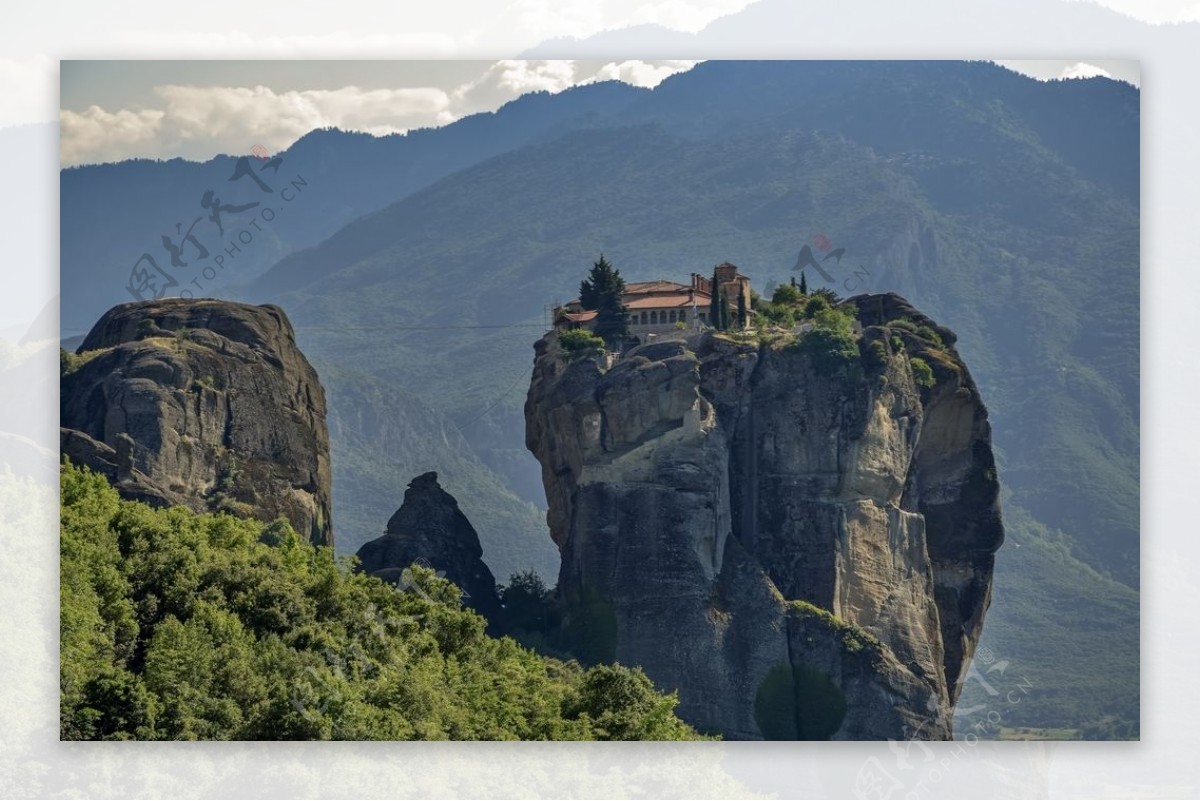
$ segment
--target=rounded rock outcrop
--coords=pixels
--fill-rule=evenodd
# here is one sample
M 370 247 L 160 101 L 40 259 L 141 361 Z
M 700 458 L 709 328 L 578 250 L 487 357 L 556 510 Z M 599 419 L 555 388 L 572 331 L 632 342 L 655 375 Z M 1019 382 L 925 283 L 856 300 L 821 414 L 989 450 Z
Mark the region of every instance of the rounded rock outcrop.
M 158 506 L 182 505 L 199 512 L 220 511 L 263 520 L 285 517 L 299 534 L 315 544 L 333 546 L 330 457 L 325 394 L 315 371 L 296 345 L 294 330 L 281 308 L 220 301 L 170 298 L 115 306 L 97 322 L 76 353 L 64 356 L 60 387 L 61 452 L 68 458 L 105 474 L 123 496 Z

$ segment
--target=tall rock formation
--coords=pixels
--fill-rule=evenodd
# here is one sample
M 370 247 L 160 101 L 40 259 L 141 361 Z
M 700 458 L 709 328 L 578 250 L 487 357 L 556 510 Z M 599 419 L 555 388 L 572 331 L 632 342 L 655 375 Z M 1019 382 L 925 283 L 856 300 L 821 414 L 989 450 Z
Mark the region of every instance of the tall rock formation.
M 172 299 L 123 304 L 102 315 L 76 353 L 63 358 L 60 407 L 61 449 L 73 461 L 103 472 L 124 496 L 160 506 L 181 505 L 197 511 L 223 511 L 264 520 L 286 517 L 300 534 L 316 544 L 332 546 L 331 475 L 325 394 L 314 369 L 297 347 L 292 326 L 281 308 L 219 301 Z
M 952 732 L 952 714 L 989 603 L 993 557 L 1003 538 L 987 411 L 948 330 L 938 327 L 894 294 L 852 298 L 861 325 L 860 358 L 832 368 L 812 349 L 793 343 L 743 343 L 711 334 L 640 346 L 606 371 L 593 359 L 569 361 L 552 334 L 539 341 L 526 407 L 527 445 L 542 464 L 551 533 L 561 552 L 559 587 L 567 638 L 581 658 L 641 665 L 662 689 L 679 691 L 679 715 L 701 729 L 733 738 L 948 739 Z M 914 356 L 930 365 L 932 382 L 912 366 Z
M 439 485 L 436 472 L 428 472 L 413 479 L 406 490 L 403 503 L 389 521 L 384 535 L 364 544 L 357 553 L 363 571 L 389 581 L 401 580 L 404 569 L 415 563 L 430 567 L 464 591 L 464 602 L 494 623 L 499 619 L 500 605 L 494 576 L 482 559 L 483 552 L 477 533 L 460 509 L 456 500 Z

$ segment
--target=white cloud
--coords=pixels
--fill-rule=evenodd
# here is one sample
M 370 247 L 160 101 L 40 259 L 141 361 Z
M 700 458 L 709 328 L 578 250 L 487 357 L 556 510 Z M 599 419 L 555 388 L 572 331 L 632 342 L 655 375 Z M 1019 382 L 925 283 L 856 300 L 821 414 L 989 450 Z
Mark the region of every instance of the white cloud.
M 134 157 L 207 159 L 219 153 L 243 153 L 259 143 L 272 153 L 286 148 L 308 132 L 324 126 L 381 135 L 446 124 L 469 114 L 494 109 L 528 92 L 545 91 L 556 93 L 580 84 L 613 79 L 652 88 L 669 75 L 691 67 L 694 61 L 615 61 L 586 73 L 575 61 L 496 61 L 479 77 L 455 88 L 417 87 L 372 90 L 351 86 L 330 90 L 277 91 L 268 87 L 198 86 L 163 85 L 153 89 L 158 101 L 150 108 L 107 110 L 95 105 L 82 112 L 63 110 L 60 115 L 62 164 L 67 165 L 121 160 Z
M 64 164 L 116 160 L 134 156 L 206 158 L 221 152 L 243 153 L 259 143 L 272 152 L 283 149 L 315 128 L 336 127 L 379 135 L 402 132 L 411 128 L 448 122 L 454 118 L 447 93 L 437 88 L 366 89 L 350 86 L 337 89 L 277 92 L 267 87 L 198 87 L 167 85 L 154 89 L 163 104 L 160 108 L 110 112 L 94 105 L 83 113 L 61 112 L 61 156 Z
M 453 92 L 455 103 L 460 114 L 493 109 L 525 93 L 537 91 L 559 92 L 576 84 L 575 65 L 573 61 L 537 61 L 503 60 L 495 63 L 479 78 L 460 87 Z
M 592 80 L 619 80 L 632 85 L 647 88 L 652 88 L 671 75 L 689 69 L 699 62 L 678 60 L 655 62 L 636 60 L 629 60 L 620 62 L 610 62 L 599 69 Z
M 1096 77 L 1100 77 L 1111 78 L 1112 76 L 1109 72 L 1099 67 L 1083 62 L 1077 62 L 1064 68 L 1059 77 L 1063 79 L 1078 79 Z
M 128 158 L 131 153 L 157 154 L 160 149 L 157 141 L 165 111 L 153 110 L 109 112 L 97 106 L 92 106 L 81 113 L 62 111 L 60 118 L 60 154 L 64 165 L 86 161 L 105 161 Z
M 336 89 L 277 92 L 269 88 L 163 86 L 154 90 L 165 101 L 168 119 L 187 135 L 244 136 L 262 135 L 277 138 L 298 137 L 315 128 L 337 125 L 355 130 L 386 134 L 425 124 L 449 109 L 449 99 L 444 91 L 435 88 L 363 89 L 353 86 Z

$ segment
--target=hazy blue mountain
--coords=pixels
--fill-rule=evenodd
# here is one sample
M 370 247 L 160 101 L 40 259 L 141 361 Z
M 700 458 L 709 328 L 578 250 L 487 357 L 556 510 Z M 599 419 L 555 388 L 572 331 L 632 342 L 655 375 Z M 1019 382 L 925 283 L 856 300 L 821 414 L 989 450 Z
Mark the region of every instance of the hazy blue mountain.
M 1112 157 L 1116 153 L 1136 153 L 1139 139 L 1139 92 L 1133 86 L 1109 80 L 1039 82 L 987 62 L 910 61 L 889 63 L 838 61 L 768 62 L 704 62 L 636 100 L 623 117 L 663 123 L 670 131 L 689 137 L 797 129 L 831 131 L 883 152 L 936 154 L 940 159 L 961 158 L 995 166 L 1004 159 L 1033 155 L 1062 160 L 1088 179 L 1115 190 L 1134 203 L 1138 201 L 1139 159 Z
M 231 182 L 241 156 L 220 156 L 205 162 L 136 160 L 70 168 L 61 173 L 61 232 L 62 328 L 65 336 L 82 333 L 110 306 L 134 299 L 126 289 L 131 271 L 145 252 L 180 284 L 170 294 L 186 287 L 199 295 L 218 293 L 230 285 L 248 281 L 293 250 L 319 242 L 349 222 L 462 168 L 624 107 L 643 91 L 617 81 L 580 87 L 552 97 L 545 92 L 526 95 L 494 112 L 474 115 L 444 127 L 379 138 L 335 130 L 314 130 L 279 155 L 278 165 L 250 156 L 255 143 L 247 141 L 245 154 L 255 179 L 246 174 Z M 223 206 L 242 206 L 258 202 L 263 206 L 221 214 L 223 235 L 201 201 L 210 189 Z M 227 248 L 240 248 L 224 258 L 226 267 L 207 280 L 202 270 Z M 186 266 L 173 266 L 161 239 L 169 236 Z M 279 192 L 299 178 L 302 183 L 288 193 L 294 200 L 283 203 Z M 210 256 L 202 259 L 196 245 L 183 239 L 189 230 Z M 270 222 L 256 217 L 264 205 L 277 212 Z M 246 229 L 252 237 L 249 245 L 236 239 Z M 157 274 L 144 260 L 139 266 Z M 273 190 L 268 194 L 254 180 Z M 247 227 L 257 218 L 258 228 Z
M 412 392 L 462 426 L 488 424 L 466 439 L 515 486 L 535 475 L 533 461 L 520 458 L 522 382 L 547 303 L 571 296 L 589 263 L 602 251 L 631 279 L 682 277 L 728 258 L 753 277 L 757 289 L 790 278 L 800 247 L 820 233 L 847 250 L 844 264 L 829 267 L 839 292 L 896 290 L 955 330 L 992 410 L 1015 546 L 998 557 L 997 599 L 1008 599 L 989 644 L 1042 681 L 1037 716 L 1022 711 L 1022 720 L 1077 726 L 1111 716 L 1136 717 L 1138 524 L 1138 91 L 1105 79 L 1042 84 L 987 64 L 715 63 L 669 79 L 610 119 L 486 160 L 353 223 L 318 245 L 285 258 L 248 288 L 249 297 L 281 303 L 289 310 L 315 363 L 342 361 Z M 1101 637 L 1111 650 L 1105 666 L 1077 664 L 1079 649 Z M 1093 627 L 1081 611 L 1065 627 L 1054 618 L 1101 602 L 1110 610 Z M 1051 554 L 1049 563 L 1022 557 Z M 811 284 L 828 283 L 809 270 Z M 503 450 L 510 462 L 488 457 Z
M 337 548 L 340 553 L 354 553 L 363 543 L 379 537 L 398 506 L 411 479 L 435 469 L 442 485 L 456 497 L 468 519 L 480 521 L 478 528 L 487 550 L 487 562 L 499 582 L 507 582 L 512 573 L 532 569 L 551 580 L 558 570 L 557 550 L 544 533 L 544 511 L 529 500 L 520 498 L 498 474 L 482 463 L 458 426 L 402 384 L 385 382 L 354 369 L 343 369 L 330 362 L 317 365 L 327 392 L 332 460 L 337 478 L 334 484 Z

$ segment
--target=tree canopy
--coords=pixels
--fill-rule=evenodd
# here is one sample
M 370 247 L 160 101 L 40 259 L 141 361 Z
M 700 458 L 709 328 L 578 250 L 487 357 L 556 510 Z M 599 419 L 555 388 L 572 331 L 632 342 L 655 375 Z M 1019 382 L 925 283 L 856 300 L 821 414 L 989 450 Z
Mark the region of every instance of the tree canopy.
M 331 549 L 309 545 L 283 521 L 265 524 L 224 515 L 197 515 L 184 508 L 158 509 L 121 499 L 101 475 L 66 464 L 62 469 L 60 735 L 64 739 L 690 739 L 699 736 L 672 714 L 677 698 L 656 692 L 642 671 L 613 665 L 590 668 L 534 654 L 511 639 L 486 636 L 483 618 L 461 606 L 457 587 L 416 566 L 411 569 L 417 589 L 404 590 L 352 570 L 353 559 L 335 559 Z M 540 592 L 530 579 L 522 591 Z
M 594 330 L 607 344 L 612 349 L 618 349 L 620 345 L 628 336 L 629 314 L 621 301 L 625 290 L 625 283 L 618 270 L 601 254 L 599 259 L 592 267 L 587 278 L 580 283 L 580 302 L 584 310 L 597 310 L 597 315 Z

